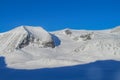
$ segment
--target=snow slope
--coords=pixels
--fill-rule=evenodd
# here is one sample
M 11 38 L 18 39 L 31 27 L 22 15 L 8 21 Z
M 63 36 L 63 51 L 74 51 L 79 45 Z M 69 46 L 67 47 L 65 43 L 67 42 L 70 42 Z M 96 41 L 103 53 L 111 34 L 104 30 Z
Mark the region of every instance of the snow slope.
M 52 32 L 48 32 L 42 28 L 40 27 L 25 26 L 21 26 L 5 33 L 0 33 L 0 56 L 4 56 L 6 60 L 7 66 L 11 68 L 24 69 L 28 69 L 47 68 L 53 67 L 70 66 L 75 65 L 88 63 L 93 62 L 97 60 L 120 60 L 120 37 L 119 32 L 120 34 L 120 28 L 119 26 L 113 29 L 105 30 L 93 31 L 95 30 L 78 30 L 66 29 L 58 31 Z
M 6 51 L 11 52 L 15 50 L 13 49 L 19 49 L 24 47 L 30 44 L 30 43 L 33 44 L 34 42 L 34 46 L 36 43 L 39 47 L 42 46 L 40 47 L 44 46 L 41 44 L 49 43 L 53 43 L 51 36 L 49 33 L 40 27 L 37 27 L 33 28 L 35 27 L 25 26 L 21 26 L 17 28 L 15 28 L 15 29 L 8 32 L 2 35 L 1 34 L 0 41 L 0 51 L 4 53 L 6 53 Z M 51 47 L 54 47 L 54 45 L 51 45 Z

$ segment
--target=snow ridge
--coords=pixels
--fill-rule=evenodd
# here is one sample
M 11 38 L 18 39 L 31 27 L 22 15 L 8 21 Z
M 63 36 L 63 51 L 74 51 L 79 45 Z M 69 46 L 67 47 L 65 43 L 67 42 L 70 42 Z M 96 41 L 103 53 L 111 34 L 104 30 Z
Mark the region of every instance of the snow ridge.
M 83 64 L 96 61 L 97 60 L 110 60 L 108 59 L 116 60 L 120 60 L 120 36 L 119 34 L 120 30 L 119 26 L 115 28 L 107 30 L 101 30 L 97 31 L 91 30 L 78 30 L 66 29 L 58 31 L 52 32 L 48 32 L 41 27 L 24 26 L 20 26 L 8 32 L 0 34 L 0 51 L 1 51 L 0 55 L 4 56 L 6 60 L 7 66 L 13 68 L 24 69 L 28 69 L 47 68 L 54 67 L 67 66 L 74 65 Z
M 15 50 L 15 49 L 19 49 L 29 45 L 30 44 L 34 45 L 38 45 L 40 47 L 48 47 L 46 46 L 50 47 L 54 47 L 54 45 L 51 35 L 46 31 L 42 28 L 40 27 L 34 27 L 36 28 L 29 26 L 22 26 L 18 27 L 2 35 L 1 34 L 0 41 L 0 51 L 6 51 L 11 52 Z M 32 44 L 33 43 L 35 44 Z

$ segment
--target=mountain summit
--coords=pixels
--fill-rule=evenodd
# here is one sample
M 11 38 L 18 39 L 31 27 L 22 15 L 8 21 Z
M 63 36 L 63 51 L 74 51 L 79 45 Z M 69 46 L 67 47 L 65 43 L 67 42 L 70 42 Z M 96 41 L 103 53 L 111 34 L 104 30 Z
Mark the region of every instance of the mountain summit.
M 9 51 L 13 51 L 15 49 L 20 49 L 25 47 L 29 45 L 37 45 L 39 47 L 53 47 L 51 48 L 55 47 L 54 44 L 54 43 L 50 34 L 45 30 L 41 27 L 37 27 L 25 26 L 21 26 L 19 27 L 18 27 L 8 32 L 3 34 L 3 35 L 0 36 L 0 51 L 3 51 L 1 50 L 6 51 L 6 50 Z
M 58 31 L 52 32 L 48 32 L 41 27 L 24 26 L 20 26 L 10 31 L 3 33 L 0 34 L 0 56 L 4 56 L 8 67 L 22 69 L 29 69 L 46 68 L 55 67 L 66 66 L 82 64 L 93 62 L 99 60 L 120 60 L 120 34 L 119 36 L 120 27 L 117 27 L 113 29 L 105 30 L 78 30 L 66 29 Z

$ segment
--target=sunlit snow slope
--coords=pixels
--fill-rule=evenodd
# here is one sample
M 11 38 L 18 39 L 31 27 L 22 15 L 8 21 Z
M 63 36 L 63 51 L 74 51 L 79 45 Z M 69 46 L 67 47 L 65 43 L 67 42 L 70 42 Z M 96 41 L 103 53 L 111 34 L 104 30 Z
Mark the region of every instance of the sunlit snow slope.
M 4 56 L 8 67 L 12 68 L 23 69 L 29 69 L 48 68 L 55 67 L 68 66 L 82 64 L 93 62 L 97 60 L 111 60 L 109 59 L 116 60 L 120 60 L 120 28 L 119 26 L 113 29 L 105 30 L 94 31 L 92 30 L 78 30 L 66 29 L 58 31 L 52 32 L 48 32 L 41 27 L 24 26 L 20 26 L 10 31 L 4 33 L 0 33 L 0 56 Z

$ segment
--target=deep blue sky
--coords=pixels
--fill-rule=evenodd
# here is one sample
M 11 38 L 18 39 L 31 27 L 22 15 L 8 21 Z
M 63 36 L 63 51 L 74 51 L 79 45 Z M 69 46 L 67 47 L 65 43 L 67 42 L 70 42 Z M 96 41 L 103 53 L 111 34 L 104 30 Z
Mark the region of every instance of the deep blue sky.
M 0 32 L 3 32 L 11 29 L 18 26 L 23 25 L 43 26 L 46 30 L 51 31 L 67 28 L 82 29 L 105 29 L 114 27 L 120 25 L 120 0 L 0 0 Z

